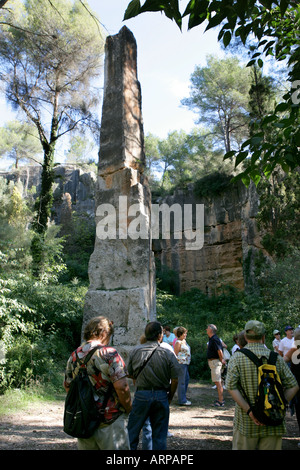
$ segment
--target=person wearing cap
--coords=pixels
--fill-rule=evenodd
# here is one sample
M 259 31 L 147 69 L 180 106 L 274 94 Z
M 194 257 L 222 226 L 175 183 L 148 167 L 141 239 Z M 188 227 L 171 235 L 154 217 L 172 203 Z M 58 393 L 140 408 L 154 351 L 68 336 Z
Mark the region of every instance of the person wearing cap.
M 250 403 L 254 404 L 258 385 L 258 374 L 256 366 L 246 355 L 236 352 L 229 361 L 226 382 L 226 388 L 236 403 L 235 410 L 232 450 L 281 450 L 282 446 L 282 437 L 286 431 L 286 427 L 285 422 L 278 426 L 270 426 L 264 425 L 256 419 L 248 403 L 244 398 L 240 390 L 242 388 L 249 399 Z M 265 336 L 265 328 L 263 323 L 253 320 L 246 323 L 245 328 L 245 336 L 248 343 L 243 347 L 250 350 L 258 357 L 269 357 L 270 351 L 264 346 Z M 287 401 L 290 401 L 295 395 L 299 389 L 297 382 L 295 378 L 286 364 L 282 357 L 278 354 L 276 365 L 282 384 Z
M 276 329 L 273 332 L 274 337 L 275 337 L 272 343 L 273 349 L 276 352 L 278 352 L 278 348 L 281 340 L 280 335 L 280 331 Z
M 289 325 L 285 327 L 285 329 L 286 337 L 281 340 L 278 348 L 278 352 L 282 357 L 293 347 L 294 341 L 294 337 L 293 339 L 294 333 L 294 328 L 291 326 Z

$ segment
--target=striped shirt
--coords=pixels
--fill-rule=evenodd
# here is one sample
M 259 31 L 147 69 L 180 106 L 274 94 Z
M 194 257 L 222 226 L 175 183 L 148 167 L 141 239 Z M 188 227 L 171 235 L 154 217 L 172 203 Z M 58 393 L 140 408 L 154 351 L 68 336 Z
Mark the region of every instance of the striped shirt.
M 247 357 L 243 354 L 237 351 L 231 358 L 228 365 L 226 380 L 226 386 L 227 390 L 240 390 L 239 382 L 251 403 L 254 404 L 258 385 L 258 371 L 256 365 Z M 234 429 L 237 429 L 240 433 L 249 437 L 282 436 L 286 431 L 285 423 L 278 426 L 257 426 L 242 408 L 236 404 L 235 408 L 234 425 Z M 297 381 L 284 361 L 282 357 L 278 355 L 276 365 L 284 389 L 292 388 L 297 385 Z M 270 350 L 260 343 L 249 343 L 244 347 L 250 350 L 260 358 L 263 356 L 269 358 Z

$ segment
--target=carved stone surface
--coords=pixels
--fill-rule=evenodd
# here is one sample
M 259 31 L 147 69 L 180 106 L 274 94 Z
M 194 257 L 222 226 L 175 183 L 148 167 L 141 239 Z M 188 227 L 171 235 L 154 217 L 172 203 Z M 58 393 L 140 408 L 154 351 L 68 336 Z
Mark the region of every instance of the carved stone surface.
M 147 322 L 155 319 L 155 277 L 154 258 L 151 247 L 151 194 L 147 180 L 143 173 L 145 161 L 143 125 L 141 107 L 141 91 L 137 76 L 137 49 L 134 35 L 124 26 L 117 35 L 108 37 L 106 43 L 104 94 L 102 113 L 98 175 L 95 194 L 96 226 L 103 220 L 105 203 L 115 209 L 116 238 L 96 236 L 95 246 L 89 262 L 89 273 L 90 285 L 85 301 L 83 328 L 88 320 L 94 316 L 103 315 L 114 321 L 115 331 L 113 342 L 126 359 L 128 350 L 138 343 Z M 135 203 L 142 213 L 145 225 L 146 237 L 133 239 L 128 235 L 128 229 L 138 212 L 134 215 L 128 215 L 128 209 Z

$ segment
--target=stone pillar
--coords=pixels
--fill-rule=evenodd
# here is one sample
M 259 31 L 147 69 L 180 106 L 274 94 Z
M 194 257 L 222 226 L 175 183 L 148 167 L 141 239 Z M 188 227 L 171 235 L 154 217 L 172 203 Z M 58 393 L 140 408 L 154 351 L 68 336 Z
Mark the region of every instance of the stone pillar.
M 99 315 L 104 315 L 114 321 L 115 331 L 113 342 L 125 359 L 128 353 L 138 342 L 147 322 L 154 320 L 156 315 L 155 300 L 155 278 L 154 257 L 152 251 L 151 228 L 151 194 L 147 179 L 143 174 L 145 163 L 143 125 L 141 107 L 141 91 L 137 76 L 137 50 L 135 38 L 127 28 L 123 27 L 117 35 L 108 37 L 106 42 L 105 59 L 104 93 L 102 113 L 98 172 L 95 198 L 96 220 L 96 238 L 94 250 L 89 263 L 89 276 L 90 284 L 85 301 L 83 327 L 90 318 Z

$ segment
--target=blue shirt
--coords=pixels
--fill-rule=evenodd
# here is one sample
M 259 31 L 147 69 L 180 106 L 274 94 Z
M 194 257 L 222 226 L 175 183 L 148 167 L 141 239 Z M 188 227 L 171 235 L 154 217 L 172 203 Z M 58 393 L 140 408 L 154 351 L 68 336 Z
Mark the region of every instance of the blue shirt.
M 218 350 L 219 350 L 223 351 L 223 347 L 221 341 L 217 335 L 216 334 L 209 338 L 209 340 L 207 350 L 207 359 L 219 359 Z
M 164 333 L 163 340 L 163 342 L 165 342 L 171 345 L 172 347 L 173 343 L 173 342 L 175 338 L 175 334 L 173 333 L 169 333 L 171 334 L 167 337 Z

